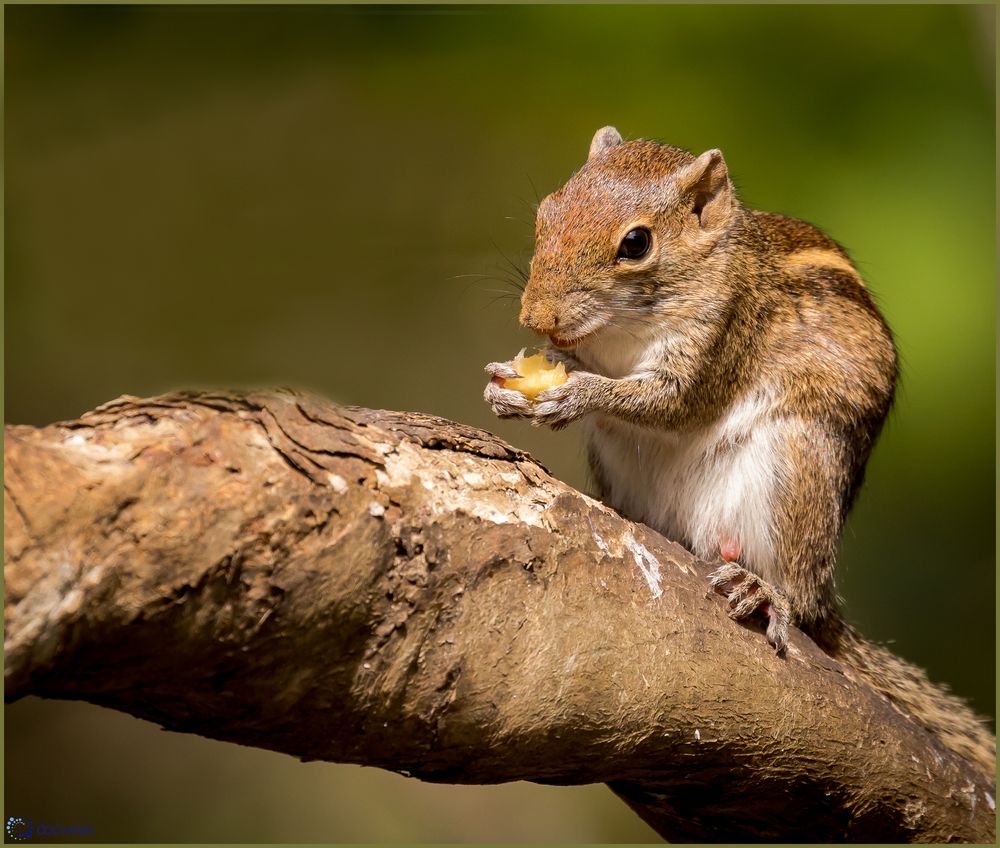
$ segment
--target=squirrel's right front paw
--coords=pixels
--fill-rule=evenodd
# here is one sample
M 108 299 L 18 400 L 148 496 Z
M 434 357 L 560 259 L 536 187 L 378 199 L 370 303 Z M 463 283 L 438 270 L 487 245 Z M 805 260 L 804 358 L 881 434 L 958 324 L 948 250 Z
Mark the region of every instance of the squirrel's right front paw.
M 512 379 L 520 376 L 510 363 L 493 362 L 485 366 L 485 371 L 492 377 L 484 391 L 484 399 L 489 403 L 494 414 L 501 418 L 524 417 L 532 417 L 532 403 L 520 392 L 515 390 L 503 388 L 504 379 Z

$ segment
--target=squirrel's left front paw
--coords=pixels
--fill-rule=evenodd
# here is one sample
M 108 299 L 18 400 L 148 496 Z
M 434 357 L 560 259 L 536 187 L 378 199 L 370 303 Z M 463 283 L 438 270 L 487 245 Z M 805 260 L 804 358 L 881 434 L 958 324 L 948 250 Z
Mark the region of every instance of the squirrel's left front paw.
M 790 614 L 788 601 L 784 594 L 759 577 L 736 563 L 726 562 L 709 575 L 710 584 L 727 598 L 729 617 L 741 622 L 760 610 L 768 617 L 766 637 L 777 653 L 781 653 L 787 645 Z
M 560 429 L 585 414 L 589 409 L 587 402 L 590 374 L 583 372 L 571 372 L 565 383 L 546 390 L 538 395 L 531 417 L 532 424 L 536 426 L 547 425 L 555 429 Z

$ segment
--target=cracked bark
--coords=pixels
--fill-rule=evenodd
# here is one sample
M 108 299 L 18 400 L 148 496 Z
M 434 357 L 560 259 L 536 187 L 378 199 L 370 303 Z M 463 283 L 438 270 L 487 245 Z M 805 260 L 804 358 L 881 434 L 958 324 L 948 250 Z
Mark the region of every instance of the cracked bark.
M 121 398 L 74 421 L 41 428 L 6 428 L 5 527 L 6 695 L 82 699 L 130 713 L 169 728 L 314 759 L 378 766 L 439 782 L 490 783 L 521 779 L 560 784 L 606 782 L 664 837 L 674 841 L 994 841 L 993 778 L 964 761 L 796 631 L 785 659 L 774 656 L 759 630 L 734 625 L 704 580 L 709 568 L 678 546 L 557 481 L 528 456 L 485 432 L 425 415 L 340 407 L 313 396 L 284 391 L 244 394 L 176 394 L 151 399 Z

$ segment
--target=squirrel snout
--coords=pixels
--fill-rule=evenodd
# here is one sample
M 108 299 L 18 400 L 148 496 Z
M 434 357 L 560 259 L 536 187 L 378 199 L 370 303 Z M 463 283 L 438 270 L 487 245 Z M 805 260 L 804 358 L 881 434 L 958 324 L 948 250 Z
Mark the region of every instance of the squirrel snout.
M 541 335 L 552 335 L 559 327 L 559 316 L 555 304 L 550 302 L 536 302 L 531 304 L 522 303 L 519 319 L 523 326 Z

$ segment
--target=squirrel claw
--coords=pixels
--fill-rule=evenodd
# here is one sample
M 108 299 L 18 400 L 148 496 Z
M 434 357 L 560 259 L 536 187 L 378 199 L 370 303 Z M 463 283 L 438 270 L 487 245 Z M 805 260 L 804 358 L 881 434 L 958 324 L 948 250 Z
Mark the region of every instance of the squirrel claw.
M 728 613 L 733 620 L 744 621 L 760 610 L 768 617 L 766 637 L 777 653 L 782 653 L 787 645 L 790 616 L 788 601 L 781 592 L 738 564 L 726 562 L 709 575 L 709 583 L 728 600 Z
M 484 368 L 485 372 L 492 377 L 496 378 L 511 379 L 515 379 L 521 376 L 515 368 L 508 362 L 494 362 L 487 364 Z
M 578 419 L 591 409 L 590 399 L 592 386 L 597 378 L 589 372 L 574 371 L 569 374 L 565 383 L 547 389 L 539 394 L 536 399 L 536 405 L 533 411 L 533 424 L 546 425 L 558 430 Z
M 531 404 L 523 394 L 517 391 L 503 388 L 492 380 L 487 384 L 484 394 L 484 400 L 489 403 L 494 413 L 500 418 L 523 417 L 530 417 L 532 410 Z

